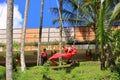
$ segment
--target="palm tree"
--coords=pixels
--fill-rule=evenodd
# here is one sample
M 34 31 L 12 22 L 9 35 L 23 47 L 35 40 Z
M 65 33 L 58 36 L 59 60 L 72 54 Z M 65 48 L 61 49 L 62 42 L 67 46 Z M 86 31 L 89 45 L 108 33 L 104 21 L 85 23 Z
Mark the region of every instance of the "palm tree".
M 6 80 L 13 80 L 12 76 L 13 78 L 12 68 L 13 70 L 12 64 L 13 66 L 12 57 L 12 51 L 13 45 L 12 47 L 13 41 L 13 13 L 14 7 L 13 9 L 14 5 L 14 0 L 8 0 L 7 7 L 7 22 L 6 35 L 7 40 L 6 41 L 7 48 L 6 51 Z
M 41 56 L 40 55 L 41 51 L 40 53 L 41 43 L 42 31 L 43 18 L 44 5 L 44 0 L 41 0 L 41 4 L 40 15 L 40 24 L 39 31 L 39 35 L 38 48 L 37 61 L 37 65 L 39 65 L 40 64 L 41 66 Z
M 98 33 L 97 31 L 98 36 L 98 40 L 100 44 L 100 50 L 101 48 L 100 52 L 100 56 L 101 66 L 101 70 L 104 70 L 105 68 L 105 54 L 104 49 L 105 43 L 104 45 L 105 41 L 105 35 L 104 22 L 106 19 L 105 18 L 105 14 L 104 16 L 105 12 L 105 5 L 102 3 L 105 3 L 104 0 L 101 0 L 100 13 L 99 12 L 98 25 L 98 30 L 97 28 Z M 107 2 L 107 1 L 106 0 L 106 2 Z M 105 19 L 105 20 L 104 21 L 104 19 Z M 107 34 L 107 36 L 108 36 L 108 35 Z
M 116 6 L 110 18 L 110 14 L 108 17 L 108 15 L 106 16 L 107 13 L 109 13 L 110 5 L 108 4 L 108 0 L 104 1 L 105 0 L 102 0 L 101 4 L 99 17 L 98 22 L 98 30 L 97 28 L 98 36 L 98 40 L 100 44 L 100 47 L 101 51 L 100 49 L 101 53 L 101 69 L 105 69 L 105 50 L 104 49 L 105 45 L 110 45 L 112 44 L 110 43 L 112 43 L 110 38 L 111 36 L 111 27 L 113 23 L 113 22 L 120 13 L 120 3 L 117 5 Z M 112 53 L 109 53 L 110 56 Z M 109 48 L 110 50 L 110 47 L 108 46 Z M 112 50 L 112 45 L 111 47 Z M 108 56 L 107 58 L 109 58 Z
M 98 1 L 94 0 L 90 1 L 91 0 L 87 0 L 87 3 L 86 0 L 66 0 L 68 5 L 68 3 L 69 3 L 71 7 L 71 9 L 65 9 L 65 7 L 62 11 L 62 15 L 64 16 L 62 19 L 64 24 L 65 23 L 69 23 L 76 26 L 77 24 L 77 26 L 81 25 L 88 26 L 93 26 L 94 28 L 95 33 L 96 33 L 97 23 L 98 15 L 99 11 L 100 7 L 99 9 L 100 0 L 96 0 Z M 51 8 L 50 10 L 55 13 L 59 12 L 58 11 L 58 9 L 56 8 Z M 55 23 L 59 21 L 59 18 L 57 18 L 53 20 L 53 23 Z M 97 40 L 96 38 L 96 42 L 97 44 Z M 99 50 L 95 51 L 98 52 L 98 51 Z
M 111 11 L 110 13 L 111 9 L 112 8 L 115 6 L 111 6 L 114 1 L 115 0 L 106 0 L 103 7 L 103 5 L 99 5 L 101 4 L 101 0 L 78 0 L 80 1 L 76 0 L 66 0 L 68 4 L 69 3 L 71 7 L 71 9 L 67 10 L 69 9 L 63 9 L 62 13 L 63 13 L 64 18 L 62 18 L 63 22 L 67 22 L 74 25 L 78 25 L 92 26 L 94 29 L 95 33 L 96 51 L 96 55 L 98 52 L 98 46 L 100 42 L 102 48 L 104 46 L 103 44 L 108 41 L 106 39 L 108 36 L 105 35 L 103 26 L 104 26 L 103 22 L 105 22 L 105 23 L 109 21 L 108 17 L 109 18 L 111 13 Z M 50 10 L 53 12 L 58 14 L 58 9 L 56 8 L 51 8 Z M 55 23 L 59 21 L 59 18 L 57 18 L 53 20 L 53 23 Z M 110 31 L 110 27 L 109 29 L 106 30 L 107 34 L 109 34 L 108 32 Z M 99 38 L 98 36 L 99 32 L 103 34 L 99 35 Z M 96 28 L 100 28 L 102 30 L 100 30 Z M 103 52 L 103 49 L 100 50 Z M 97 26 L 99 25 L 102 27 Z M 72 10 L 72 11 L 69 10 L 73 9 Z M 101 54 L 104 55 L 104 53 Z M 111 3 L 110 5 L 108 4 Z M 76 23 L 77 20 L 77 24 Z M 108 28 L 108 26 L 106 27 Z M 104 40 L 106 41 L 103 41 Z
M 26 28 L 27 22 L 28 12 L 29 4 L 29 0 L 26 0 L 26 4 L 25 8 L 24 19 L 23 29 L 22 32 L 23 30 L 22 34 L 22 38 L 21 49 L 21 53 L 20 57 L 21 61 L 21 70 L 23 73 L 26 69 L 25 61 L 24 54 L 24 46 L 25 40 Z
M 69 23 L 76 26 L 76 25 L 79 26 L 79 25 L 86 26 L 92 26 L 94 28 L 95 34 L 97 33 L 96 31 L 97 27 L 98 16 L 100 11 L 100 1 L 102 0 L 64 0 L 64 4 L 66 1 L 68 6 L 69 3 L 69 8 L 71 5 L 71 8 L 70 9 L 66 9 L 66 8 L 65 6 L 63 10 L 62 11 L 62 15 L 65 17 L 62 17 L 63 23 Z M 58 14 L 58 9 L 56 8 L 51 8 L 50 10 L 56 14 Z M 113 4 L 113 2 L 117 3 L 117 0 L 116 1 L 116 2 L 114 1 L 116 0 L 109 0 L 109 2 L 112 6 Z M 59 18 L 57 18 L 53 20 L 53 22 L 54 24 L 59 21 Z M 96 35 L 95 35 L 96 41 L 96 49 L 97 49 L 98 40 L 97 39 L 97 35 Z M 96 50 L 96 52 L 97 54 L 98 50 Z M 77 20 L 77 25 L 76 23 Z
M 60 27 L 60 45 L 59 43 L 60 47 L 60 53 L 62 53 L 62 10 L 63 0 L 60 0 L 60 6 L 59 11 L 59 15 L 60 23 L 59 21 Z M 62 61 L 62 57 L 60 57 L 59 60 L 59 64 L 61 67 Z

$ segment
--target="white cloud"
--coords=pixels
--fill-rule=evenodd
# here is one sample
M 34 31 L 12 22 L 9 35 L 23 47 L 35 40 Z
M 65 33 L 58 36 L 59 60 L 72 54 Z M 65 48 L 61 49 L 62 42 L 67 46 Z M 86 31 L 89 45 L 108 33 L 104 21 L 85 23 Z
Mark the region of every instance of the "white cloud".
M 6 22 L 7 18 L 6 20 L 7 16 L 7 4 L 5 3 L 0 3 L 0 29 L 6 29 Z M 22 15 L 19 10 L 18 7 L 18 5 L 14 5 L 14 21 L 13 28 L 21 28 L 22 26 L 23 21 L 22 16 Z

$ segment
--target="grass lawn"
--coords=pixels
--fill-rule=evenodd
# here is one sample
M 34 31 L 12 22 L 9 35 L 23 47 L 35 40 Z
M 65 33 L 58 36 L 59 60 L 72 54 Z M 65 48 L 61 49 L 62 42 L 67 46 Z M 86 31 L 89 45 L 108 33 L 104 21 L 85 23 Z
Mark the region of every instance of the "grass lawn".
M 56 70 L 52 67 L 47 64 L 43 66 L 36 66 L 28 68 L 25 73 L 21 73 L 20 70 L 20 68 L 18 68 L 18 72 L 14 72 L 14 80 L 120 80 L 120 79 L 118 74 L 114 72 L 110 72 L 109 68 L 108 70 L 101 71 L 100 68 L 100 63 L 97 61 L 88 61 L 86 62 L 80 62 L 80 65 L 75 67 L 69 68 L 69 72 L 67 69 L 68 68 L 64 68 L 65 66 L 62 68 Z M 1 70 L 0 71 L 1 72 L 0 75 L 1 77 L 1 75 L 5 76 L 4 73 L 4 68 L 2 68 L 2 73 Z M 1 80 L 6 80 L 4 79 L 0 79 Z
M 51 79 L 54 80 L 61 80 L 61 78 L 59 76 L 63 77 L 62 78 L 62 80 L 119 80 L 119 78 L 117 73 L 111 73 L 110 70 L 106 70 L 102 71 L 100 69 L 100 63 L 98 62 L 89 61 L 87 62 L 81 62 L 80 65 L 81 66 L 75 67 L 72 69 L 71 70 L 71 71 L 67 73 L 64 69 L 62 70 L 56 71 L 52 70 L 49 72 L 48 72 Z M 54 73 L 56 74 L 53 74 Z

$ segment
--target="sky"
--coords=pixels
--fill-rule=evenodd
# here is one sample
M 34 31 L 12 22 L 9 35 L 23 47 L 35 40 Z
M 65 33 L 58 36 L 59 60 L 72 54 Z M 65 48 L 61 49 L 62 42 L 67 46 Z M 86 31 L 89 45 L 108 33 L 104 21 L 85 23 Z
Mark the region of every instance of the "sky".
M 27 28 L 38 28 L 40 24 L 40 12 L 41 0 L 30 0 L 29 9 L 28 15 Z M 14 0 L 14 23 L 13 28 L 21 28 L 23 25 L 24 13 L 26 0 Z M 57 25 L 53 25 L 52 23 L 52 19 L 56 18 L 55 17 L 55 15 L 49 11 L 49 8 L 56 7 L 57 7 L 57 3 L 56 0 L 43 0 L 45 1 L 44 4 L 45 4 L 44 6 L 44 10 L 43 23 L 43 27 L 57 27 Z M 4 29 L 6 28 L 6 24 L 7 8 L 7 0 L 0 0 L 0 29 Z

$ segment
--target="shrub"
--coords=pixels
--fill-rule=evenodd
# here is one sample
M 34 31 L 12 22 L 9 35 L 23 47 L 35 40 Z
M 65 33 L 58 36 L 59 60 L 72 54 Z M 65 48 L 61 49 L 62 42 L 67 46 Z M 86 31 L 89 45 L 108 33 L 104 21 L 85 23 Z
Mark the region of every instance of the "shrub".
M 36 66 L 36 67 L 29 68 L 28 71 L 27 69 L 25 73 L 19 72 L 19 71 L 14 74 L 14 80 L 42 80 L 43 74 L 44 70 L 45 72 L 44 67 L 40 66 Z
M 6 75 L 5 67 L 1 66 L 0 67 L 0 80 L 5 80 L 5 73 Z
M 19 70 L 21 69 L 18 69 L 18 72 L 14 72 L 14 80 L 45 80 L 43 79 L 48 80 L 48 77 L 47 77 L 49 69 L 49 62 L 48 62 L 43 66 L 35 66 L 27 69 L 25 73 L 23 73 Z
M 114 69 L 114 71 L 118 72 L 120 76 L 120 60 L 116 65 Z

